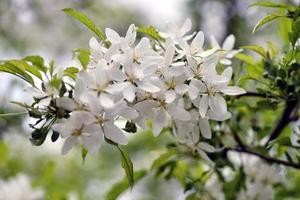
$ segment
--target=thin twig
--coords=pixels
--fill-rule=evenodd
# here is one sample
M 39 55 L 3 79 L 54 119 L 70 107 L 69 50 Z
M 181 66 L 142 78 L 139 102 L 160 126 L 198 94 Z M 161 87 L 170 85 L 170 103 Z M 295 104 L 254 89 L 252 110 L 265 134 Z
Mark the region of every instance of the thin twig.
M 239 95 L 235 96 L 236 98 L 247 97 L 254 97 L 269 98 L 274 98 L 274 96 L 266 94 L 253 92 L 249 92 Z
M 269 139 L 268 140 L 265 145 L 266 146 L 273 140 L 277 138 L 281 133 L 284 128 L 288 125 L 291 120 L 291 115 L 294 111 L 294 110 L 297 106 L 297 100 L 290 100 L 292 101 L 288 101 L 281 117 L 277 124 L 270 135 Z
M 254 151 L 250 150 L 247 148 L 226 148 L 224 149 L 225 153 L 229 151 L 234 151 L 236 152 L 249 154 L 254 155 L 266 161 L 271 163 L 275 163 L 291 167 L 298 169 L 300 169 L 300 163 L 296 163 L 287 161 L 288 160 L 283 160 L 279 159 L 264 155 Z
M 27 110 L 26 112 L 9 113 L 1 114 L 0 113 L 0 117 L 12 117 L 22 115 L 28 114 Z

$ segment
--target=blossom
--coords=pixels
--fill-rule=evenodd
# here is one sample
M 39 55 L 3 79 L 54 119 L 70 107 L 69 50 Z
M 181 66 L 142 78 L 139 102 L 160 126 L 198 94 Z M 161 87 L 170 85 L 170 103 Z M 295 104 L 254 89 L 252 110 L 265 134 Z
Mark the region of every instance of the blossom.
M 119 119 L 124 119 L 136 124 L 143 129 L 147 128 L 146 121 L 150 119 L 152 123 L 152 129 L 154 136 L 158 136 L 164 128 L 170 127 L 178 133 L 177 135 L 184 139 L 185 143 L 200 154 L 206 160 L 210 160 L 205 153 L 214 151 L 213 146 L 201 139 L 211 140 L 213 136 L 210 125 L 210 121 L 223 121 L 231 117 L 231 113 L 227 109 L 227 104 L 224 96 L 244 94 L 245 90 L 237 86 L 231 86 L 232 67 L 227 67 L 222 73 L 218 73 L 216 69 L 221 60 L 231 59 L 236 50 L 233 49 L 235 37 L 229 36 L 221 47 L 213 40 L 213 49 L 204 49 L 204 33 L 200 31 L 195 34 L 188 35 L 192 25 L 188 18 L 181 26 L 169 22 L 168 31 L 161 35 L 166 39 L 158 43 L 145 37 L 137 41 L 135 24 L 130 25 L 125 36 L 121 36 L 115 31 L 109 28 L 105 29 L 107 41 L 99 42 L 94 37 L 89 40 L 90 52 L 90 61 L 87 68 L 80 71 L 74 83 L 70 85 L 73 95 L 58 97 L 54 98 L 57 107 L 66 109 L 70 117 L 64 120 L 64 122 L 53 125 L 53 129 L 60 133 L 62 137 L 66 139 L 62 152 L 67 153 L 77 142 L 83 145 L 90 153 L 95 154 L 98 150 L 103 137 L 108 141 L 118 144 L 127 144 L 128 142 L 123 130 L 114 123 Z
M 95 121 L 94 117 L 89 113 L 85 111 L 76 111 L 72 113 L 71 117 L 67 119 L 64 123 L 59 123 L 52 125 L 52 129 L 60 133 L 62 138 L 66 138 L 62 150 L 62 154 L 65 154 L 78 142 L 82 143 L 85 148 L 92 154 L 96 154 L 96 153 L 100 147 L 101 142 L 103 137 L 103 133 L 98 125 L 94 123 Z
M 170 21 L 167 25 L 167 30 L 166 32 L 162 32 L 160 33 L 162 36 L 166 38 L 170 38 L 175 41 L 180 38 L 182 38 L 186 40 L 190 38 L 192 36 L 190 35 L 185 35 L 191 30 L 192 26 L 192 23 L 190 19 L 188 17 L 181 26 L 178 26 L 174 21 Z
M 27 175 L 23 174 L 18 174 L 17 176 L 8 180 L 6 180 L 0 179 L 0 199 L 3 200 L 39 200 L 44 199 L 44 192 L 42 188 L 34 188 L 32 187 L 30 178 Z
M 225 65 L 231 65 L 232 63 L 230 59 L 232 59 L 235 55 L 241 51 L 242 50 L 234 50 L 235 38 L 235 36 L 231 34 L 225 39 L 222 45 L 223 46 L 220 46 L 216 39 L 212 36 L 211 37 L 211 44 L 213 48 L 217 53 L 218 57 L 219 55 L 220 63 L 221 63 Z

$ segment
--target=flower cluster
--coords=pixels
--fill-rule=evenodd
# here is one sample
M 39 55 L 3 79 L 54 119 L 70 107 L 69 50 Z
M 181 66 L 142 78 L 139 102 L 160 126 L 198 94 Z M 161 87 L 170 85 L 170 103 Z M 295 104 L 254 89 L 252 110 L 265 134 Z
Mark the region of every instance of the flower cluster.
M 130 25 L 125 36 L 121 36 L 110 28 L 105 29 L 106 41 L 99 41 L 95 38 L 91 38 L 89 42 L 90 52 L 89 62 L 86 68 L 78 72 L 76 80 L 67 84 L 71 87 L 69 95 L 58 96 L 51 90 L 52 103 L 58 108 L 67 111 L 64 121 L 53 124 L 52 129 L 60 134 L 62 138 L 66 138 L 62 151 L 64 155 L 79 141 L 91 154 L 95 154 L 98 150 L 103 139 L 112 143 L 124 145 L 128 142 L 123 131 L 134 132 L 137 125 L 146 130 L 148 120 L 152 121 L 153 135 L 158 136 L 164 128 L 171 127 L 175 134 L 181 140 L 192 145 L 199 153 L 204 155 L 204 151 L 212 151 L 213 147 L 205 143 L 200 142 L 201 138 L 211 139 L 212 135 L 209 120 L 223 121 L 231 117 L 224 95 L 239 95 L 245 93 L 245 90 L 236 86 L 229 86 L 232 76 L 231 59 L 239 50 L 233 50 L 235 39 L 233 34 L 226 38 L 222 46 L 212 37 L 208 50 L 204 48 L 204 33 L 200 32 L 189 34 L 192 26 L 191 22 L 188 18 L 181 27 L 171 22 L 167 31 L 159 33 L 161 40 L 145 38 L 137 39 L 137 29 L 135 25 Z M 119 119 L 127 120 L 126 126 L 123 130 L 114 123 Z M 222 65 L 224 70 L 220 73 L 217 66 Z

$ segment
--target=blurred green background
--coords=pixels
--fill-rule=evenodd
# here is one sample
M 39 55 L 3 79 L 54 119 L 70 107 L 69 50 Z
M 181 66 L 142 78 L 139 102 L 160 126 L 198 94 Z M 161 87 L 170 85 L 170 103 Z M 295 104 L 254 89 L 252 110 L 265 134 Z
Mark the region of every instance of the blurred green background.
M 41 55 L 48 61 L 54 59 L 58 65 L 64 66 L 72 64 L 72 49 L 79 47 L 88 48 L 88 42 L 92 34 L 83 27 L 62 12 L 61 9 L 69 7 L 83 11 L 88 15 L 101 27 L 110 27 L 123 34 L 131 23 L 139 25 L 152 25 L 163 30 L 166 22 L 170 20 L 174 20 L 181 24 L 187 16 L 192 19 L 195 30 L 204 30 L 207 39 L 212 34 L 220 41 L 233 32 L 237 39 L 236 47 L 241 45 L 261 43 L 266 46 L 265 41 L 271 41 L 279 46 L 279 25 L 273 23 L 252 35 L 252 29 L 257 21 L 270 12 L 263 9 L 247 7 L 254 0 L 111 0 L 107 1 L 103 0 L 0 0 L 0 59 L 20 58 L 26 55 Z M 47 199 L 92 199 L 102 199 L 113 184 L 125 178 L 120 163 L 120 156 L 117 150 L 108 145 L 103 145 L 96 157 L 88 156 L 83 166 L 80 149 L 74 150 L 69 154 L 65 156 L 60 155 L 61 142 L 52 143 L 49 139 L 42 147 L 33 147 L 28 140 L 29 129 L 28 125 L 29 119 L 21 116 L 0 118 L 0 179 L 5 180 L 12 178 L 20 173 L 28 175 L 34 187 L 43 187 Z M 135 170 L 149 169 L 152 161 L 163 151 L 165 144 L 172 140 L 166 135 L 159 136 L 159 141 L 153 137 L 150 130 L 130 135 L 130 143 L 126 148 L 132 156 Z M 135 186 L 132 192 L 128 191 L 119 199 L 145 199 L 149 200 L 162 199 L 167 200 L 179 199 L 183 192 L 175 180 L 157 180 L 150 174 Z M 20 81 L 10 75 L 0 74 L 0 113 L 19 112 L 19 108 L 12 105 L 9 100 L 30 102 L 30 98 L 23 92 L 25 85 Z M 295 3 L 298 1 L 288 0 L 284 2 Z

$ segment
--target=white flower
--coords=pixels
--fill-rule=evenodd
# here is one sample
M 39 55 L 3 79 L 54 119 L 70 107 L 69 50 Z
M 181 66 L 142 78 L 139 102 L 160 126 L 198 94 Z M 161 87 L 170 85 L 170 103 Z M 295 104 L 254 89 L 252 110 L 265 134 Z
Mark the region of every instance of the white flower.
M 199 92 L 201 95 L 201 97 L 199 101 L 199 112 L 201 116 L 201 117 L 205 117 L 207 113 L 209 108 L 214 113 L 218 113 L 221 115 L 223 115 L 227 113 L 227 105 L 225 100 L 222 95 L 238 95 L 242 94 L 246 92 L 245 90 L 236 86 L 228 86 L 228 84 L 231 78 L 232 73 L 232 69 L 228 66 L 223 72 L 221 76 L 210 77 L 205 80 L 207 81 L 201 82 L 202 81 L 197 81 Z
M 231 34 L 226 38 L 221 47 L 217 41 L 212 35 L 211 38 L 211 44 L 214 50 L 215 50 L 219 57 L 220 61 L 223 65 L 231 65 L 232 63 L 230 59 L 232 59 L 235 55 L 241 51 L 242 50 L 234 50 L 235 39 L 234 35 Z
M 191 135 L 195 135 L 199 136 L 201 133 L 201 136 L 207 139 L 211 139 L 212 135 L 211 130 L 209 123 L 208 117 L 202 118 L 201 117 L 195 108 L 189 112 L 191 116 L 191 118 L 189 122 L 186 122 L 175 120 L 177 131 L 179 135 L 183 135 L 189 133 L 189 132 L 193 134 Z M 197 138 L 200 139 L 200 137 Z
M 136 107 L 139 112 L 143 111 L 146 113 L 140 113 L 140 115 L 145 115 L 150 118 L 152 119 L 152 129 L 154 136 L 158 136 L 163 128 L 167 126 L 169 123 L 171 119 L 175 119 L 183 121 L 189 121 L 191 117 L 189 113 L 180 105 L 175 102 L 171 103 L 168 104 L 164 98 L 165 97 L 161 94 L 157 94 L 160 96 L 156 96 L 154 100 L 148 100 L 137 103 Z M 147 107 L 145 106 L 152 108 L 150 109 L 138 109 L 142 107 Z
M 28 176 L 27 176 L 23 174 L 18 174 L 17 176 L 8 180 L 6 180 L 0 179 L 0 199 L 3 200 L 41 200 L 45 198 L 44 191 L 40 188 L 32 188 L 31 182 Z
M 210 163 L 212 163 L 211 159 L 207 156 L 206 152 L 214 152 L 215 150 L 215 148 L 211 145 L 205 142 L 202 142 L 201 139 L 199 130 L 199 126 L 190 126 L 187 124 L 179 123 L 182 125 L 180 126 L 179 126 L 177 131 L 176 131 L 179 141 L 184 143 L 185 144 L 194 151 L 198 153 L 202 158 Z M 206 119 L 203 119 L 205 120 L 201 122 L 200 121 L 201 125 L 207 126 L 209 126 L 204 129 L 206 129 L 210 126 L 206 124 Z M 175 123 L 178 124 L 178 123 L 179 122 Z
M 87 92 L 86 73 L 83 71 L 82 71 L 77 75 L 77 79 L 75 84 L 73 98 L 65 97 L 61 97 L 56 99 L 56 103 L 57 107 L 62 108 L 63 108 L 69 111 L 78 110 L 87 110 L 87 102 L 86 104 L 87 99 L 86 96 Z
M 153 69 L 150 69 L 156 67 L 153 65 L 142 66 L 136 63 L 129 63 L 123 66 L 125 71 L 124 72 L 126 75 L 126 81 L 124 82 L 117 83 L 113 85 L 109 88 L 110 91 L 115 92 L 122 92 L 122 93 L 124 97 L 127 101 L 131 102 L 135 99 L 136 93 L 140 90 L 144 90 L 142 91 L 153 93 L 158 92 L 161 90 L 155 83 L 154 85 L 153 74 Z
M 131 24 L 128 29 L 125 37 L 121 37 L 117 32 L 109 28 L 107 28 L 106 27 L 105 32 L 107 39 L 113 44 L 111 45 L 120 44 L 124 41 L 126 45 L 131 46 L 133 45 L 136 39 L 136 28 L 134 24 Z
M 128 142 L 126 137 L 121 129 L 114 124 L 115 120 L 118 116 L 121 116 L 127 119 L 134 119 L 138 117 L 138 113 L 133 109 L 126 105 L 125 101 L 121 101 L 115 104 L 114 107 L 109 108 L 105 108 L 101 106 L 98 102 L 98 99 L 94 96 L 89 96 L 89 100 L 91 111 L 91 112 L 95 118 L 95 122 L 94 123 L 98 125 L 101 129 L 101 132 L 103 132 L 106 138 L 118 144 L 126 145 Z
M 202 58 L 207 56 L 211 54 L 209 54 L 205 53 L 203 49 L 204 39 L 204 35 L 202 31 L 201 31 L 197 33 L 195 37 L 189 46 L 188 42 L 182 39 L 179 39 L 179 46 L 180 46 L 182 50 L 179 50 L 179 51 L 180 56 L 177 57 L 181 58 L 185 55 L 189 64 L 192 64 L 192 59 L 202 59 Z
M 81 143 L 87 149 L 89 153 L 93 154 L 93 155 L 97 153 L 98 149 L 100 148 L 100 144 L 103 138 L 103 133 L 99 125 L 95 124 L 95 118 L 89 113 L 85 111 L 74 111 L 70 117 L 63 123 L 59 123 L 52 125 L 52 129 L 58 132 L 63 137 L 61 138 L 66 138 L 65 142 L 62 149 L 62 155 L 66 154 L 77 142 Z
M 59 91 L 49 83 L 43 83 L 42 86 L 42 88 L 40 89 L 36 87 L 28 87 L 24 90 L 27 92 L 31 95 L 36 99 L 39 100 L 38 105 L 43 106 L 41 107 L 46 107 L 50 105 L 51 100 L 59 95 Z
M 191 29 L 192 27 L 192 23 L 190 19 L 188 18 L 187 18 L 184 23 L 180 26 L 177 25 L 174 21 L 170 21 L 167 25 L 167 30 L 166 32 L 162 32 L 160 33 L 163 37 L 168 38 L 170 38 L 175 41 L 179 39 L 180 38 L 184 38 L 182 39 L 187 40 L 191 38 L 191 35 L 186 35 Z

